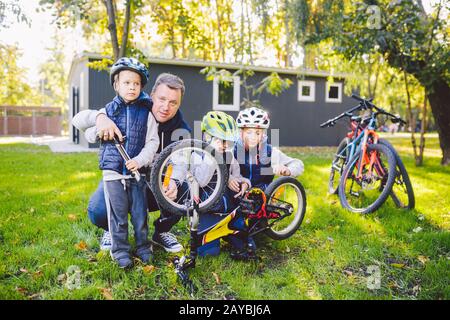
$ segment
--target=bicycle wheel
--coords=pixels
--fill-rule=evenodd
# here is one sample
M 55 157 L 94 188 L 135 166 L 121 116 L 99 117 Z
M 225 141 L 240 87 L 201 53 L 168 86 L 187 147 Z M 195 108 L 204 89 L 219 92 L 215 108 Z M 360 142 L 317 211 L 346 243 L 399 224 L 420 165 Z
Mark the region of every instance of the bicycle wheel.
M 329 182 L 329 194 L 337 194 L 340 180 L 344 167 L 347 161 L 347 154 L 348 150 L 346 148 L 349 140 L 346 136 L 340 143 L 334 156 L 331 167 L 330 171 Z
M 395 157 L 387 146 L 376 144 L 369 144 L 362 162 L 360 159 L 362 152 L 355 154 L 349 161 L 343 172 L 339 187 L 339 197 L 342 206 L 350 211 L 364 214 L 373 212 L 382 205 L 391 192 L 395 177 Z M 370 159 L 373 155 L 375 159 L 372 167 L 366 156 Z
M 289 177 L 280 177 L 274 181 L 266 188 L 265 193 L 267 196 L 267 206 L 274 205 L 274 206 L 286 204 L 290 205 L 293 210 L 289 215 L 285 215 L 273 220 L 269 219 L 266 223 L 270 226 L 265 232 L 266 235 L 275 240 L 280 240 L 287 239 L 295 233 L 302 223 L 306 209 L 306 196 L 305 191 L 301 183 L 296 179 Z
M 398 153 L 389 141 L 384 139 L 379 139 L 379 143 L 386 146 L 391 150 L 394 155 L 396 159 L 396 164 L 395 180 L 392 188 L 391 197 L 397 207 L 405 209 L 413 209 L 415 206 L 415 198 L 413 188 L 408 174 L 406 168 L 403 163 Z
M 151 189 L 160 208 L 164 210 L 182 215 L 188 210 L 193 210 L 193 201 L 199 202 L 199 213 L 205 212 L 218 201 L 220 201 L 228 181 L 228 170 L 225 159 L 225 154 L 216 153 L 214 149 L 206 143 L 199 140 L 189 139 L 176 142 L 163 149 L 163 150 L 155 161 L 152 167 L 150 179 L 150 183 Z M 178 191 L 175 199 L 171 199 L 166 195 L 164 191 L 171 182 L 175 182 Z

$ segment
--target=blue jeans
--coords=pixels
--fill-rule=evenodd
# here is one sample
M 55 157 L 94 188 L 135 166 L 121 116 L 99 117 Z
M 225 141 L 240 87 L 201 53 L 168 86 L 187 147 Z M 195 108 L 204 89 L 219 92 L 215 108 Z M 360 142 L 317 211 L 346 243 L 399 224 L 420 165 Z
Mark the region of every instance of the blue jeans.
M 87 209 L 89 218 L 94 225 L 107 231 L 109 230 L 108 226 L 108 222 L 106 205 L 104 193 L 104 184 L 101 180 L 98 187 L 91 197 Z M 155 233 L 167 232 L 180 220 L 181 216 L 176 216 L 161 209 L 160 213 L 160 217 L 154 221 Z M 159 210 L 158 205 L 151 191 L 146 187 L 147 199 L 147 209 L 151 212 Z
M 111 233 L 112 244 L 111 251 L 112 256 L 116 259 L 125 257 L 129 257 L 131 247 L 128 238 L 128 214 L 131 213 L 131 222 L 133 226 L 136 243 L 136 252 L 139 256 L 151 253 L 150 244 L 148 239 L 147 208 L 145 186 L 145 182 L 142 180 L 138 182 L 134 179 L 122 180 L 104 181 L 106 203 L 108 214 L 109 229 Z

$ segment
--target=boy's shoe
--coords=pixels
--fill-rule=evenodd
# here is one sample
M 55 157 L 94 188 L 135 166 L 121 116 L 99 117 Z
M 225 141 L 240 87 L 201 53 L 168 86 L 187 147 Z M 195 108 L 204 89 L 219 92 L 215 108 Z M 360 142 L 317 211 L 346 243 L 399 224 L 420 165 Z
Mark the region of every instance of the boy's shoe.
M 132 267 L 133 266 L 133 262 L 129 256 L 125 256 L 118 259 L 116 259 L 117 264 L 118 264 L 121 269 L 128 269 Z
M 103 250 L 111 250 L 112 244 L 111 235 L 109 231 L 104 231 L 100 244 L 100 249 Z
M 163 232 L 161 233 L 154 233 L 152 237 L 152 242 L 160 246 L 166 250 L 168 252 L 174 253 L 179 252 L 183 250 L 183 246 L 178 242 L 176 238 L 172 233 L 167 232 Z

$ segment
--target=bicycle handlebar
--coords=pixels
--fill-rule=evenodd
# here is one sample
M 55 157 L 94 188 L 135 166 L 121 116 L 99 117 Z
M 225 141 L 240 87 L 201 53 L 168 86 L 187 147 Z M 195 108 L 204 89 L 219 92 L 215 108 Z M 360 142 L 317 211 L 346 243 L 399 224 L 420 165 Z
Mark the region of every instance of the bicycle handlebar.
M 356 100 L 360 102 L 358 105 L 342 113 L 334 118 L 327 121 L 319 125 L 321 128 L 335 126 L 336 121 L 344 117 L 351 117 L 353 112 L 359 110 L 371 109 L 375 109 L 378 113 L 386 115 L 391 117 L 392 122 L 396 123 L 399 122 L 403 124 L 407 124 L 404 120 L 378 107 L 372 103 L 373 98 L 369 99 L 365 99 L 355 94 L 352 94 L 351 97 Z

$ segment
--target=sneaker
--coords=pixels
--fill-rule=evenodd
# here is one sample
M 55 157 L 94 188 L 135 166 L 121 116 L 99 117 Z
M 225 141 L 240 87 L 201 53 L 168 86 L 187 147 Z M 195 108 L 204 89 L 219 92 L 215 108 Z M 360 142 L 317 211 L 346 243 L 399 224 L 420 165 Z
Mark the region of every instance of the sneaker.
M 104 231 L 100 244 L 100 249 L 103 250 L 111 250 L 112 244 L 111 235 L 109 231 Z
M 161 233 L 154 233 L 152 237 L 152 242 L 160 246 L 166 250 L 168 252 L 174 253 L 179 252 L 183 250 L 183 246 L 178 242 L 176 238 L 172 233 L 167 232 L 163 232 Z

